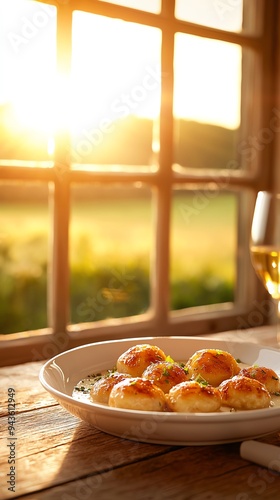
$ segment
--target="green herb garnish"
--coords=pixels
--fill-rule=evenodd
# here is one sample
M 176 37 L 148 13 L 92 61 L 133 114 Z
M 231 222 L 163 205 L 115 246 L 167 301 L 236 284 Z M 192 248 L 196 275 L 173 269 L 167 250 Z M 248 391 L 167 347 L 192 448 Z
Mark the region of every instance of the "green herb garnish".
M 165 360 L 166 362 L 175 363 L 175 362 L 171 356 L 169 355 L 168 355 Z
M 195 379 L 195 381 L 199 383 L 200 385 L 207 386 L 210 384 L 199 374 Z

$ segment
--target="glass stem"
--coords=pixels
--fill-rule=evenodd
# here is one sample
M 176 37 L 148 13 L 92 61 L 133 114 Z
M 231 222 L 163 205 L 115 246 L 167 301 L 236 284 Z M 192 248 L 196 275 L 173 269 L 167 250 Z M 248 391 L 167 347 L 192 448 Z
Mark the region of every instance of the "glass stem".
M 276 340 L 279 347 L 280 347 L 280 301 L 279 299 L 276 303 L 277 309 L 277 314 L 276 323 L 277 321 L 276 328 Z

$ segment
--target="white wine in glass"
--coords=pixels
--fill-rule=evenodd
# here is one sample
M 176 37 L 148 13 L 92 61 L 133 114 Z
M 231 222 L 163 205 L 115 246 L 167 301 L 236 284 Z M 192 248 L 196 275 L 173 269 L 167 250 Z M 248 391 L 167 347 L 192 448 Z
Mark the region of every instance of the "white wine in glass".
M 250 248 L 252 263 L 256 273 L 277 305 L 277 315 L 278 331 L 277 338 L 279 343 L 280 339 L 280 282 L 280 194 L 264 191 L 260 191 L 257 196 L 254 212 L 251 231 L 251 239 Z

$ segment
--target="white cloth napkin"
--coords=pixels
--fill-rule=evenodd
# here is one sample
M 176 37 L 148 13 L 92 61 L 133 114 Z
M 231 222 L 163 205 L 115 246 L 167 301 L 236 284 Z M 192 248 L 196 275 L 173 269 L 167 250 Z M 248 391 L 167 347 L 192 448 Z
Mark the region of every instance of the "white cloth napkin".
M 274 471 L 280 472 L 280 447 L 252 440 L 248 440 L 241 443 L 240 450 L 240 454 L 242 458 L 260 465 Z

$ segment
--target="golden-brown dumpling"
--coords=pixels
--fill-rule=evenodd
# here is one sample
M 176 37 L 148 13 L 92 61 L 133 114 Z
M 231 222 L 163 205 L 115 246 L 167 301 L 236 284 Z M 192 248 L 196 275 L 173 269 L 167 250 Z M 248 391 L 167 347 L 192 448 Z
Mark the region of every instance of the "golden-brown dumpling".
M 157 411 L 161 412 L 166 410 L 166 402 L 165 395 L 162 390 L 149 380 L 145 380 L 139 377 L 135 378 L 129 378 L 118 383 L 112 388 L 109 399 L 109 406 L 140 411 Z
M 183 368 L 178 364 L 174 362 L 163 361 L 156 363 L 150 364 L 143 373 L 142 377 L 150 380 L 156 385 L 162 389 L 164 393 L 168 393 L 171 388 L 176 385 L 184 381 L 189 380 L 187 374 Z
M 248 410 L 266 408 L 270 406 L 271 400 L 270 395 L 264 385 L 257 380 L 242 376 L 237 375 L 231 379 L 222 382 L 219 388 L 222 399 L 222 405 L 228 406 L 237 410 Z
M 114 385 L 127 378 L 130 378 L 130 375 L 126 374 L 123 374 L 116 372 L 105 376 L 96 381 L 92 387 L 90 391 L 90 396 L 92 401 L 103 404 L 108 404 L 110 394 L 112 389 Z
M 152 363 L 163 361 L 167 358 L 165 354 L 159 347 L 147 344 L 140 344 L 130 348 L 126 351 L 118 358 L 117 363 L 117 371 L 121 373 L 127 373 L 134 377 L 141 377 L 145 369 Z
M 246 368 L 241 369 L 239 375 L 243 375 L 250 378 L 257 380 L 263 384 L 270 393 L 276 393 L 280 392 L 280 381 L 278 376 L 275 371 L 269 368 L 258 366 L 251 366 Z
M 238 374 L 240 370 L 240 368 L 234 357 L 226 351 L 215 349 L 202 349 L 194 353 L 188 361 L 186 366 L 192 379 L 196 379 L 200 377 L 213 386 L 216 387 L 224 380 L 228 379 Z
M 192 412 L 190 413 L 199 412 L 206 413 L 211 412 L 215 412 L 219 410 L 221 406 L 221 396 L 218 389 L 214 387 L 201 384 L 195 381 L 186 381 L 188 382 L 183 382 L 173 387 L 166 396 L 167 403 L 171 411 L 183 413 Z

